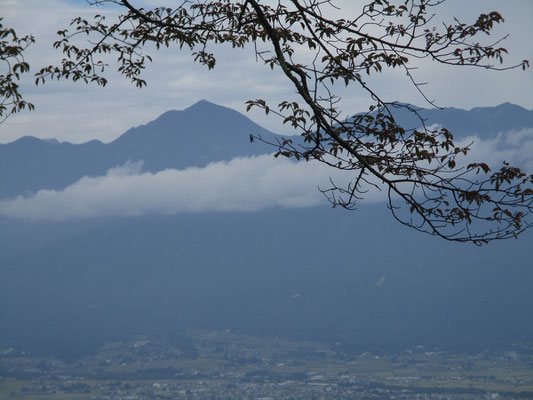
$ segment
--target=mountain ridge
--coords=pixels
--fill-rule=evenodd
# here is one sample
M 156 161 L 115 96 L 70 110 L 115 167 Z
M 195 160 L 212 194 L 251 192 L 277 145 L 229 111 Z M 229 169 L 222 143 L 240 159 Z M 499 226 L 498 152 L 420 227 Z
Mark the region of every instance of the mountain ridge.
M 139 128 L 143 128 L 160 119 L 168 116 L 166 115 L 176 115 L 187 111 L 204 108 L 205 104 L 208 107 L 215 106 L 246 118 L 246 116 L 231 108 L 216 104 L 203 99 L 182 110 L 171 109 L 162 113 L 153 120 L 143 124 L 129 128 L 123 133 L 116 138 L 109 142 L 104 142 L 97 139 L 92 139 L 82 143 L 72 143 L 68 141 L 60 141 L 55 138 L 41 139 L 30 135 L 26 135 L 7 143 L 0 143 L 0 147 L 12 145 L 17 142 L 27 140 L 30 138 L 46 142 L 53 145 L 57 145 L 65 143 L 77 146 L 95 142 L 103 144 L 110 144 L 116 141 L 131 131 Z M 423 113 L 428 113 L 435 119 L 434 115 L 440 113 L 444 110 L 464 112 L 469 113 L 473 112 L 486 115 L 491 114 L 495 111 L 514 112 L 520 114 L 520 120 L 526 119 L 529 123 L 527 126 L 533 123 L 533 109 L 530 110 L 524 107 L 509 102 L 505 102 L 495 106 L 479 106 L 468 109 L 464 109 L 450 106 L 441 108 L 429 109 L 412 105 L 415 109 L 419 110 Z M 518 126 L 526 127 L 525 123 L 519 123 Z
M 94 140 L 79 144 L 67 142 L 55 143 L 30 136 L 26 136 L 8 144 L 0 144 L 0 199 L 4 199 L 34 193 L 40 189 L 61 190 L 85 176 L 102 176 L 111 168 L 130 162 L 143 161 L 143 169 L 154 173 L 168 168 L 181 169 L 193 166 L 201 167 L 215 161 L 227 161 L 238 156 L 253 156 L 273 152 L 272 147 L 259 143 L 250 144 L 249 134 L 259 134 L 267 138 L 276 138 L 277 135 L 261 127 L 237 111 L 205 101 L 201 101 L 184 110 L 171 110 L 164 113 L 154 120 L 146 124 L 131 128 L 109 144 Z
M 60 221 L 25 221 L 0 215 L 0 344 L 43 354 L 70 357 L 90 351 L 107 341 L 119 340 L 135 334 L 159 334 L 170 338 L 189 328 L 230 329 L 246 333 L 340 342 L 348 351 L 378 350 L 403 351 L 417 346 L 473 352 L 504 348 L 519 341 L 530 342 L 533 335 L 531 246 L 533 231 L 526 232 L 517 240 L 500 241 L 481 248 L 453 243 L 407 230 L 390 217 L 383 204 L 363 204 L 354 212 L 324 207 L 286 209 L 281 207 L 252 212 L 206 212 L 130 217 L 109 217 Z M 29 137 L 20 139 L 17 145 L 0 147 L 0 190 L 12 184 L 22 195 L 42 187 L 67 184 L 89 174 L 104 174 L 108 166 L 131 157 L 131 152 L 106 151 L 114 147 L 95 140 L 83 145 L 51 142 Z M 147 141 L 160 145 L 156 138 L 177 132 L 175 121 L 188 115 L 211 116 L 217 129 L 226 117 L 233 122 L 238 115 L 206 102 L 185 110 L 162 113 L 161 126 Z M 177 148 L 167 147 L 168 165 L 180 165 L 223 154 L 199 141 L 199 149 L 184 142 Z M 236 145 L 227 156 L 259 148 L 248 141 L 250 123 L 241 130 L 242 147 Z M 149 135 L 151 127 L 147 124 L 128 130 L 122 140 Z M 39 149 L 33 153 L 1 153 L 2 149 L 27 146 Z M 239 137 L 234 127 L 231 133 L 219 135 L 220 144 L 228 144 L 227 137 Z M 499 114 L 492 108 L 473 112 L 480 117 L 488 113 Z M 513 106 L 501 105 L 502 114 Z M 158 168 L 156 158 L 148 168 Z M 14 157 L 19 164 L 7 162 Z M 98 167 L 91 166 L 97 157 Z
M 271 153 L 276 149 L 263 143 L 250 143 L 249 134 L 256 134 L 272 141 L 282 137 L 263 128 L 244 115 L 230 108 L 217 105 L 204 99 L 182 110 L 169 110 L 146 124 L 130 128 L 110 143 L 93 140 L 80 144 L 26 136 L 7 144 L 0 144 L 0 200 L 33 193 L 41 189 L 61 190 L 85 176 L 102 176 L 111 168 L 130 162 L 143 161 L 144 171 L 157 172 L 168 168 L 181 169 L 193 166 L 202 167 L 212 162 L 229 160 L 238 156 L 253 156 Z M 468 111 L 454 108 L 438 109 L 420 109 L 419 113 L 430 124 L 444 125 L 458 137 L 477 134 L 484 138 L 491 137 L 504 130 L 518 130 L 533 126 L 533 111 L 507 102 L 495 107 L 476 107 Z M 416 128 L 419 120 L 404 109 L 395 109 L 399 123 L 408 128 Z

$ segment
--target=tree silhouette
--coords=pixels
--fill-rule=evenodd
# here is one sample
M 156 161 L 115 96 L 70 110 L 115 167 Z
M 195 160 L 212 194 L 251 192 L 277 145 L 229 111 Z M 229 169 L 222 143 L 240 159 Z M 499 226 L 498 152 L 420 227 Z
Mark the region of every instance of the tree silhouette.
M 503 63 L 505 48 L 499 46 L 500 39 L 488 44 L 480 43 L 503 18 L 498 12 L 483 13 L 472 23 L 458 21 L 436 25 L 432 22 L 443 0 L 374 0 L 363 6 L 357 16 L 338 19 L 328 17 L 336 6 L 333 0 L 222 1 L 186 0 L 173 8 L 159 7 L 149 10 L 135 7 L 129 0 L 96 0 L 93 4 L 113 3 L 122 7 L 124 13 L 110 23 L 105 15 L 96 15 L 91 21 L 80 17 L 73 20 L 70 28 L 59 32 L 60 38 L 54 45 L 66 54 L 60 65 L 44 67 L 37 75 L 37 83 L 44 83 L 46 79 L 66 78 L 105 85 L 106 56 L 115 54 L 119 71 L 140 88 L 147 84 L 140 76 L 148 61 L 152 61 L 145 48 L 150 44 L 157 48 L 174 46 L 191 51 L 194 60 L 212 69 L 216 64 L 215 50 L 219 44 L 228 43 L 235 48 L 254 47 L 257 58 L 273 69 L 280 69 L 298 94 L 301 102 L 284 101 L 273 108 L 262 99 L 248 100 L 248 108 L 259 107 L 267 114 L 277 115 L 300 132 L 301 139 L 288 138 L 272 144 L 277 148 L 276 156 L 324 163 L 335 169 L 350 171 L 354 177 L 344 186 L 333 181 L 330 188 L 321 189 L 333 205 L 352 209 L 368 190 L 381 190 L 387 193 L 388 207 L 399 222 L 413 228 L 448 240 L 481 244 L 497 239 L 515 237 L 532 225 L 533 197 L 533 177 L 507 163 L 493 170 L 487 163 L 468 163 L 469 148 L 456 146 L 452 133 L 445 129 L 431 130 L 413 106 L 384 100 L 366 81 L 367 77 L 387 69 L 401 69 L 414 86 L 424 95 L 414 75 L 414 61 L 425 59 L 437 64 L 500 70 L 529 67 L 528 61 L 507 67 Z M 339 86 L 346 86 L 368 93 L 375 103 L 368 111 L 348 118 L 343 116 L 339 107 Z M 418 129 L 402 127 L 394 117 L 397 108 L 405 109 L 419 118 Z M 78 36 L 87 36 L 84 46 L 73 39 Z
M 22 74 L 27 73 L 30 69 L 29 64 L 25 61 L 23 53 L 27 47 L 34 43 L 34 37 L 30 35 L 19 38 L 14 29 L 6 27 L 2 24 L 2 18 L 0 18 L 0 65 L 2 65 L 2 72 L 0 75 L 0 123 L 4 122 L 10 115 L 21 111 L 26 108 L 33 110 L 34 106 L 23 99 L 19 91 L 19 86 L 17 82 L 20 80 Z

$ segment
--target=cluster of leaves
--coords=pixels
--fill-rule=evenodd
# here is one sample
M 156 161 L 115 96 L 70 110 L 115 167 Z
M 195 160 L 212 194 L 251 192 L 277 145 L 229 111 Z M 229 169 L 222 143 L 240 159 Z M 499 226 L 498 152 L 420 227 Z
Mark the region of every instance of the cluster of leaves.
M 30 103 L 24 100 L 19 90 L 19 82 L 22 74 L 26 73 L 30 70 L 30 66 L 25 60 L 23 54 L 27 47 L 31 45 L 35 41 L 34 37 L 30 35 L 22 37 L 18 37 L 14 29 L 6 27 L 2 24 L 2 20 L 0 17 L 0 63 L 2 66 L 2 70 L 0 74 L 0 123 L 6 120 L 10 115 L 21 111 L 26 108 L 31 110 L 35 107 Z
M 103 73 L 107 66 L 101 55 L 116 55 L 119 71 L 140 87 L 146 84 L 140 75 L 150 57 L 146 53 L 146 47 L 176 46 L 190 51 L 194 60 L 211 68 L 215 68 L 216 58 L 210 48 L 227 42 L 237 49 L 252 44 L 258 58 L 271 68 L 280 70 L 294 87 L 302 102 L 284 101 L 274 108 L 261 99 L 247 102 L 249 107 L 258 107 L 281 118 L 301 132 L 300 140 L 286 139 L 272 144 L 278 148 L 277 156 L 324 163 L 334 168 L 350 172 L 354 176 L 348 185 L 333 185 L 323 191 L 333 205 L 352 209 L 368 190 L 385 190 L 388 194 L 388 206 L 398 221 L 421 231 L 453 241 L 469 241 L 480 244 L 496 239 L 514 237 L 532 224 L 528 219 L 533 209 L 533 176 L 507 165 L 493 173 L 486 163 L 467 164 L 462 158 L 470 149 L 456 146 L 452 134 L 445 129 L 430 130 L 420 117 L 417 129 L 399 126 L 394 110 L 401 107 L 418 116 L 417 110 L 409 105 L 386 101 L 366 83 L 367 77 L 386 68 L 402 70 L 425 98 L 420 85 L 414 78 L 412 62 L 423 59 L 442 64 L 497 69 L 528 68 L 528 61 L 512 66 L 501 65 L 506 50 L 497 43 L 480 44 L 477 37 L 488 35 L 503 18 L 497 11 L 482 15 L 470 24 L 455 19 L 453 23 L 434 26 L 432 21 L 442 0 L 370 0 L 355 17 L 336 19 L 327 17 L 336 6 L 333 0 L 281 0 L 266 2 L 254 0 L 233 1 L 186 0 L 173 8 L 161 7 L 148 10 L 134 7 L 128 0 L 97 0 L 95 4 L 112 3 L 123 6 L 125 12 L 112 24 L 99 14 L 91 21 L 77 17 L 69 30 L 59 31 L 60 39 L 55 45 L 66 54 L 61 65 L 42 68 L 36 80 L 68 78 L 105 85 Z M 355 87 L 368 94 L 375 102 L 368 112 L 347 118 L 341 114 L 337 92 L 339 85 Z M 73 39 L 79 35 L 88 36 L 86 46 L 78 46 Z

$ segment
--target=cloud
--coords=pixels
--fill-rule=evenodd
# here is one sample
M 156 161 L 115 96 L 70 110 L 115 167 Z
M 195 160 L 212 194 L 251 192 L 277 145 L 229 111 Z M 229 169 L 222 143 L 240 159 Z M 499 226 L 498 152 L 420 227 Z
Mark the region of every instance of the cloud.
M 22 197 L 0 202 L 0 215 L 32 220 L 50 219 L 55 220 L 109 216 L 136 216 L 146 214 L 173 214 L 187 212 L 222 211 L 253 211 L 270 207 L 308 207 L 326 203 L 324 197 L 317 189 L 317 185 L 327 185 L 332 171 L 323 165 L 315 163 L 294 162 L 284 159 L 275 159 L 270 155 L 249 158 L 236 158 L 228 162 L 219 162 L 210 164 L 204 168 L 190 168 L 183 170 L 168 169 L 155 173 L 141 172 L 141 163 L 130 164 L 109 170 L 104 177 L 85 177 L 61 191 L 42 190 L 30 197 Z
M 331 178 L 340 186 L 347 184 L 355 173 L 339 171 L 316 162 L 295 162 L 282 158 L 275 159 L 271 154 L 248 158 L 236 158 L 227 162 L 216 162 L 201 168 L 190 168 L 182 170 L 168 169 L 156 173 L 142 172 L 142 163 L 129 163 L 117 168 L 110 169 L 105 176 L 83 178 L 63 190 L 42 190 L 29 197 L 22 196 L 0 202 L 0 215 L 29 220 L 65 220 L 69 219 L 114 216 L 136 216 L 150 214 L 171 214 L 216 211 L 254 211 L 273 207 L 296 208 L 317 206 L 328 202 L 317 188 L 329 188 Z M 495 170 L 506 160 L 528 172 L 533 173 L 533 129 L 501 133 L 491 139 L 482 140 L 478 137 L 469 137 L 456 144 L 463 146 L 471 144 L 471 151 L 463 163 L 486 162 Z M 385 192 L 371 188 L 363 202 L 385 202 Z
M 527 173 L 533 173 L 533 129 L 529 128 L 524 130 L 502 132 L 498 134 L 493 138 L 484 140 L 477 136 L 470 136 L 456 142 L 457 146 L 462 147 L 469 146 L 471 149 L 466 158 L 467 163 L 480 162 L 487 162 L 493 170 L 499 169 L 504 161 L 508 162 L 512 165 L 520 168 Z

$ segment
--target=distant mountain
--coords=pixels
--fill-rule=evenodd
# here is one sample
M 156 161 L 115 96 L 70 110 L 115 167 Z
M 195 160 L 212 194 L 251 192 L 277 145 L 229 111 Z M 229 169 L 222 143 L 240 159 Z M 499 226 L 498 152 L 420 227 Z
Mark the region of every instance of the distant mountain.
M 122 165 L 128 161 L 144 161 L 144 170 L 154 172 L 169 168 L 181 169 L 192 166 L 204 166 L 211 162 L 229 160 L 238 156 L 251 156 L 272 152 L 273 148 L 261 143 L 250 143 L 249 134 L 260 135 L 268 139 L 277 136 L 256 124 L 243 115 L 233 110 L 203 100 L 182 111 L 168 111 L 150 123 L 130 129 L 114 141 L 107 144 L 95 140 L 81 144 L 62 143 L 30 137 L 25 137 L 8 144 L 0 144 L 0 199 L 35 192 L 41 189 L 62 189 L 85 176 L 102 176 L 110 168 Z
M 527 232 L 517 240 L 494 243 L 482 248 L 451 243 L 412 231 L 395 222 L 383 205 L 362 205 L 354 212 L 323 207 L 295 209 L 273 208 L 257 212 L 212 212 L 171 215 L 34 222 L 0 217 L 0 346 L 14 346 L 34 352 L 70 357 L 89 352 L 105 341 L 125 339 L 139 333 L 174 338 L 188 328 L 228 328 L 245 333 L 340 342 L 347 351 L 379 350 L 402 351 L 417 345 L 474 352 L 503 348 L 517 342 L 533 343 L 533 270 L 531 260 L 532 232 Z M 111 167 L 130 161 L 143 160 L 148 171 L 201 165 L 238 156 L 272 152 L 272 148 L 249 142 L 249 133 L 274 136 L 235 111 L 203 101 L 183 111 L 169 111 L 146 125 L 131 129 L 109 145 L 95 141 L 77 145 L 26 137 L 0 147 L 0 196 L 5 198 L 45 188 L 62 188 L 86 175 L 102 175 Z M 507 103 L 496 107 L 469 110 L 420 110 L 430 123 L 439 123 L 454 130 L 457 136 L 477 133 L 485 138 L 502 131 L 533 128 L 532 112 Z
M 29 224 L 10 233 L 27 248 L 21 253 L 0 257 L 0 346 L 9 345 L 35 352 L 69 357 L 90 351 L 107 341 L 126 339 L 136 334 L 170 337 L 191 328 L 229 329 L 248 334 L 341 342 L 346 351 L 402 351 L 417 345 L 470 352 L 503 349 L 513 343 L 530 341 L 533 337 L 533 271 L 530 260 L 531 231 L 519 240 L 496 243 L 484 248 L 454 244 L 406 230 L 392 219 L 380 205 L 363 207 L 355 212 L 334 210 L 323 207 L 291 210 L 275 209 L 252 213 L 210 213 L 100 220 L 99 222 L 57 223 L 48 222 Z M 43 246 L 41 237 L 47 235 L 51 237 Z
M 169 168 L 181 169 L 192 166 L 204 166 L 211 162 L 229 160 L 237 156 L 249 156 L 274 152 L 273 148 L 261 143 L 250 143 L 249 134 L 261 135 L 267 139 L 274 139 L 277 135 L 264 129 L 236 111 L 203 100 L 182 111 L 168 111 L 148 124 L 130 129 L 114 141 L 107 144 L 95 140 L 81 144 L 62 143 L 49 139 L 43 140 L 32 137 L 24 137 L 14 142 L 0 145 L 0 199 L 33 193 L 41 189 L 62 189 L 85 176 L 101 176 L 110 168 L 122 165 L 128 161 L 144 161 L 144 170 L 154 172 Z M 428 124 L 440 124 L 446 127 L 458 137 L 475 134 L 488 138 L 499 132 L 533 127 L 533 111 L 508 103 L 495 107 L 475 108 L 468 111 L 454 108 L 438 109 L 420 109 L 420 115 L 427 119 Z M 408 128 L 416 128 L 420 123 L 413 115 L 401 109 L 396 109 L 396 115 L 401 124 Z
M 249 134 L 260 135 L 270 138 L 276 135 L 256 124 L 243 115 L 231 109 L 203 100 L 182 111 L 168 111 L 149 124 L 130 129 L 117 139 L 109 144 L 109 150 L 117 159 L 137 161 L 144 160 L 145 169 L 149 171 L 156 171 L 168 168 L 175 168 L 179 169 L 191 166 L 203 166 L 211 162 L 226 160 L 239 156 L 249 156 L 263 154 L 274 151 L 270 147 L 259 144 L 250 144 Z
M 462 137 L 472 135 L 476 135 L 482 138 L 489 138 L 494 136 L 498 133 L 508 131 L 516 131 L 533 127 L 533 110 L 527 110 L 519 106 L 509 103 L 504 103 L 494 107 L 479 107 L 468 110 L 458 109 L 453 107 L 441 109 L 419 109 L 419 116 L 426 120 L 426 125 L 438 124 L 446 128 L 457 137 Z M 416 128 L 420 126 L 420 120 L 412 113 L 403 108 L 395 108 L 393 112 L 399 124 L 408 129 Z

